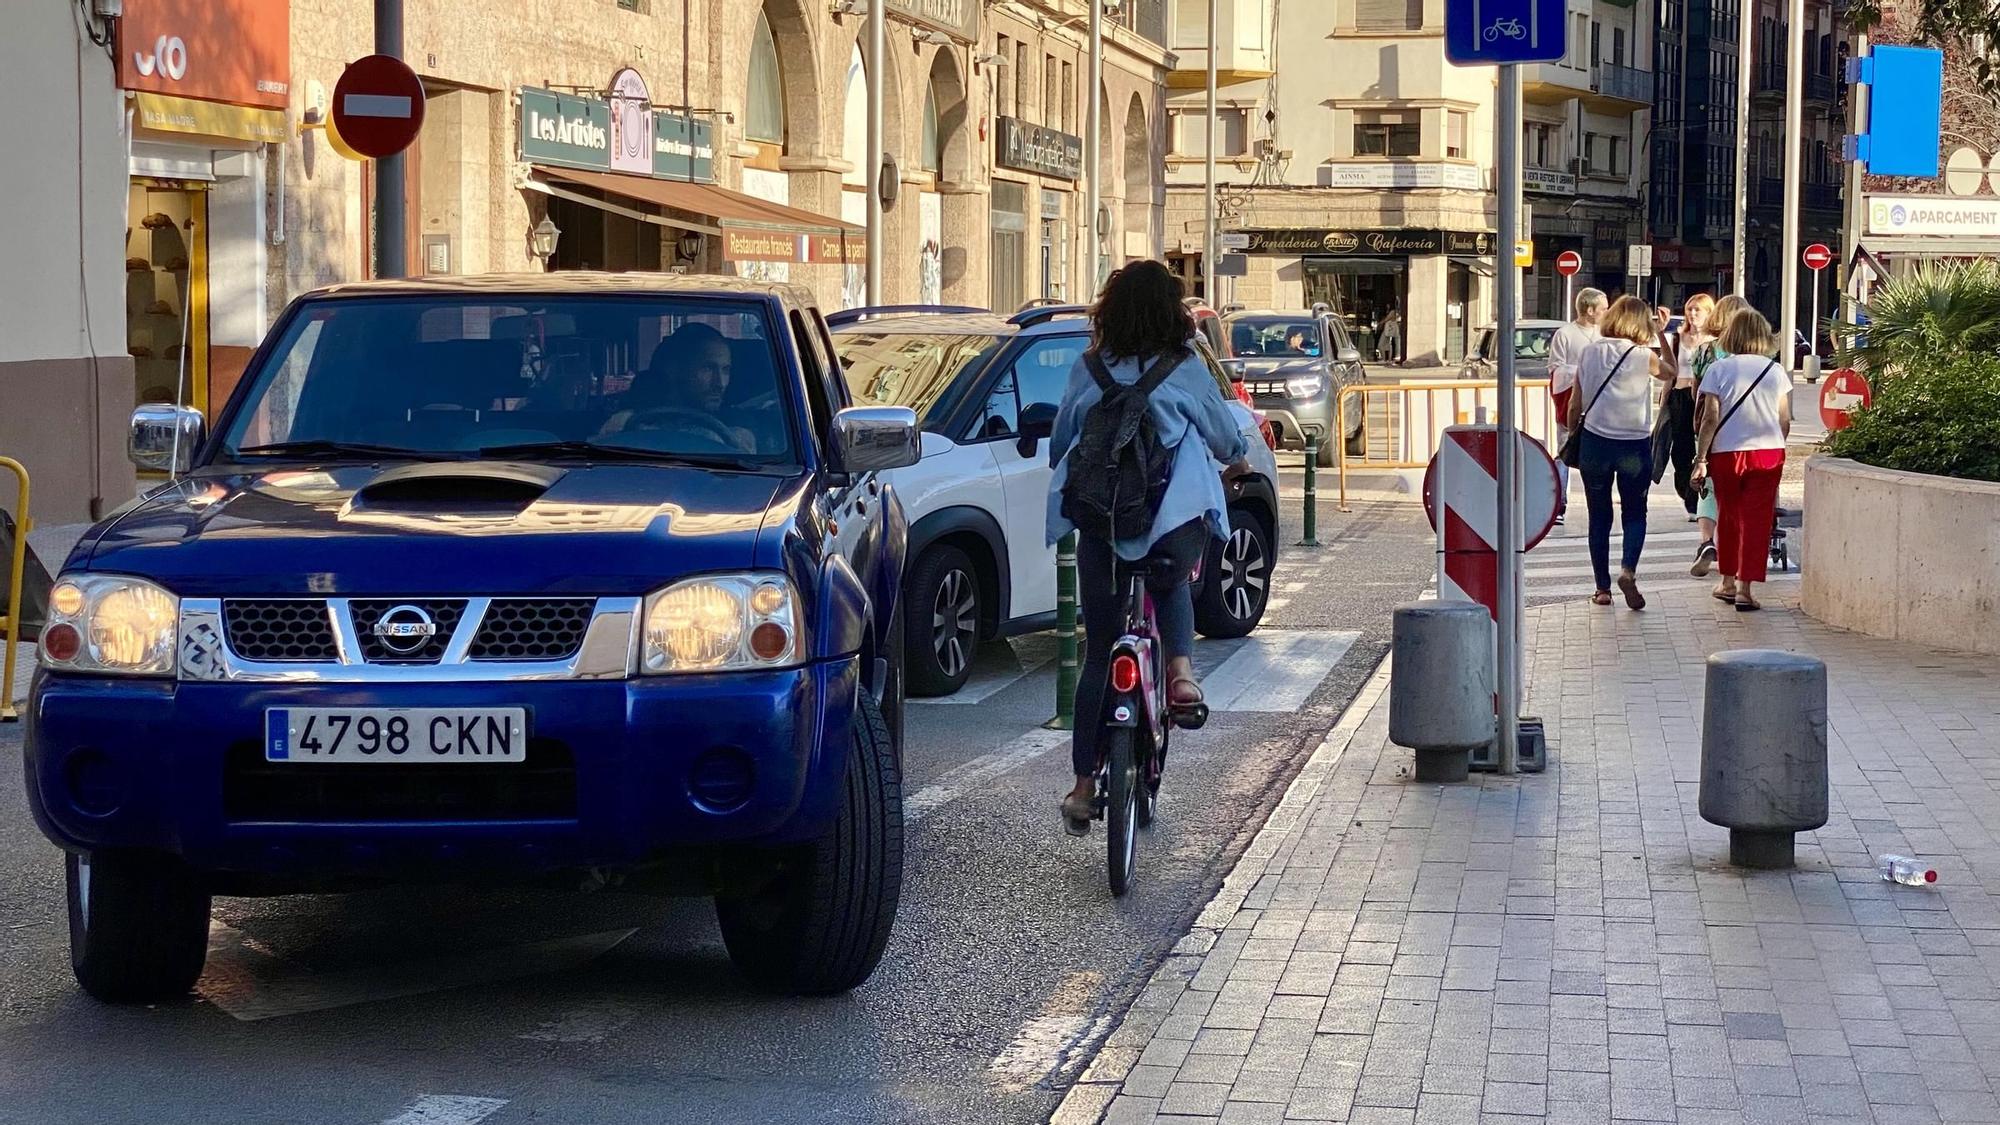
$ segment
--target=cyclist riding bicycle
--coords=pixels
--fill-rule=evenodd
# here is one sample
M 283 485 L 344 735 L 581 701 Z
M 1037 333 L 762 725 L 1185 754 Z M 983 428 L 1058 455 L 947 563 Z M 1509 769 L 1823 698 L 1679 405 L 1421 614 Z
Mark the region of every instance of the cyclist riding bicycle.
M 1203 699 L 1190 662 L 1194 630 L 1191 577 L 1210 536 L 1226 541 L 1230 533 L 1222 479 L 1248 472 L 1247 443 L 1206 364 L 1194 351 L 1195 327 L 1179 280 L 1158 261 L 1138 261 L 1112 273 L 1091 315 L 1094 348 L 1074 365 L 1051 433 L 1050 458 L 1054 471 L 1048 503 L 1047 533 L 1050 544 L 1077 529 L 1078 590 L 1087 646 L 1078 684 L 1072 754 L 1075 785 L 1060 806 L 1069 833 L 1087 835 L 1092 814 L 1110 644 L 1119 636 L 1122 602 L 1116 574 L 1117 561 L 1172 559 L 1171 578 L 1149 581 L 1167 664 L 1169 700 L 1175 706 L 1198 704 Z M 1149 386 L 1145 408 L 1160 445 L 1167 451 L 1164 486 L 1151 482 L 1159 500 L 1143 533 L 1115 540 L 1078 528 L 1064 507 L 1071 457 L 1104 394 L 1091 367 L 1094 359 L 1117 384 Z

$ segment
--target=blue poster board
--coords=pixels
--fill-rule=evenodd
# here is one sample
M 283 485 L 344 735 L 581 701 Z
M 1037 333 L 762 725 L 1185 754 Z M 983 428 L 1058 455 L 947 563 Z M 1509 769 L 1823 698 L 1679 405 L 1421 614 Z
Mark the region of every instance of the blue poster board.
M 1447 0 L 1445 15 L 1445 48 L 1448 61 L 1461 66 L 1504 64 L 1561 60 L 1565 54 L 1566 0 Z

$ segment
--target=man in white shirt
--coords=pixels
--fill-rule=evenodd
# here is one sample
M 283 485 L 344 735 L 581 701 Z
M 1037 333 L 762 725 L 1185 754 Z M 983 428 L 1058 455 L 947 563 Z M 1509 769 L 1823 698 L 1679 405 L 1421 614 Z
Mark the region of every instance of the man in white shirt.
M 1576 293 L 1574 300 L 1574 319 L 1556 331 L 1550 345 L 1551 392 L 1555 407 L 1557 450 L 1568 438 L 1563 422 L 1568 416 L 1569 397 L 1575 390 L 1578 363 L 1585 348 L 1599 338 L 1598 323 L 1608 304 L 1606 294 L 1599 289 L 1587 287 Z M 1569 479 L 1568 466 L 1557 459 L 1558 488 L 1556 523 L 1564 523 Z

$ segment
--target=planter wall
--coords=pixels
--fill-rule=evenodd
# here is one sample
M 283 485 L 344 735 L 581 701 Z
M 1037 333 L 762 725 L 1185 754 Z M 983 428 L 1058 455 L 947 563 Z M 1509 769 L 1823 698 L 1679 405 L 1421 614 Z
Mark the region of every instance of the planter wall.
M 1804 611 L 1828 624 L 1871 635 L 1969 651 L 2000 653 L 2000 485 L 1877 468 L 1842 459 L 1816 456 L 1806 466 L 1806 522 L 1802 565 Z

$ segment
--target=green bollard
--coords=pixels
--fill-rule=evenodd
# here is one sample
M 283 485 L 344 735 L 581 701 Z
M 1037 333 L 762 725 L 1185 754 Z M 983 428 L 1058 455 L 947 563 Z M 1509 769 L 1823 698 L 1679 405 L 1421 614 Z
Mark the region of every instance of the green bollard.
M 1077 571 L 1077 534 L 1073 531 L 1060 540 L 1057 547 L 1057 620 L 1056 631 L 1059 644 L 1055 717 L 1046 724 L 1048 728 L 1062 730 L 1073 729 L 1076 692 L 1079 670 Z
M 1303 537 L 1299 545 L 1305 547 L 1316 547 L 1320 545 L 1316 536 L 1317 511 L 1316 490 L 1316 462 L 1319 436 L 1316 431 L 1308 431 L 1305 438 L 1304 495 L 1304 507 L 1302 515 L 1302 527 Z

